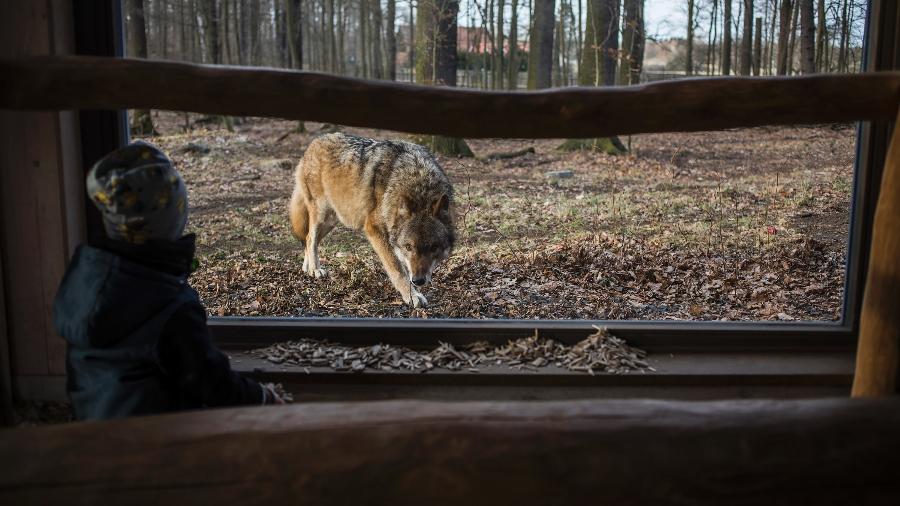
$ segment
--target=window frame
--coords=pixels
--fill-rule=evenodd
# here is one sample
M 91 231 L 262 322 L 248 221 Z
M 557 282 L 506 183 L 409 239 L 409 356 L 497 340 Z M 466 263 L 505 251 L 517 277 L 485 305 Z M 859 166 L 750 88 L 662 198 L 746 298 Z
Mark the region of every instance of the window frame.
M 483 338 L 496 343 L 537 333 L 567 343 L 577 342 L 593 331 L 593 326 L 604 326 L 617 335 L 652 352 L 679 350 L 727 351 L 774 350 L 838 351 L 851 354 L 856 344 L 874 211 L 892 122 L 862 122 L 857 131 L 857 149 L 846 261 L 842 320 L 834 322 L 736 322 L 604 320 L 516 320 L 278 317 L 209 317 L 209 326 L 216 342 L 226 349 L 249 349 L 288 339 L 316 337 L 349 344 L 364 345 L 384 342 L 415 347 L 430 346 L 442 341 L 459 344 Z M 121 2 L 73 2 L 77 54 L 122 56 L 124 45 L 124 19 Z M 897 39 L 900 8 L 896 3 L 885 0 L 869 1 L 863 67 L 866 71 L 900 69 Z M 85 172 L 99 157 L 128 142 L 127 111 L 81 111 L 82 159 Z M 85 198 L 88 243 L 96 243 L 103 235 L 99 214 Z

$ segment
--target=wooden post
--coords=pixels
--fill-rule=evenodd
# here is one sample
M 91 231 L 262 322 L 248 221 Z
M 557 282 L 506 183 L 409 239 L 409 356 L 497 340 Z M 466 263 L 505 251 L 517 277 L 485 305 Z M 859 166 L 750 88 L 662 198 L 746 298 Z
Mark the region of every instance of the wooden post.
M 873 225 L 872 242 L 861 315 L 856 368 L 852 393 L 852 397 L 870 397 L 897 394 L 898 366 L 900 362 L 900 130 L 895 123 L 892 140 L 887 153 L 878 202 Z

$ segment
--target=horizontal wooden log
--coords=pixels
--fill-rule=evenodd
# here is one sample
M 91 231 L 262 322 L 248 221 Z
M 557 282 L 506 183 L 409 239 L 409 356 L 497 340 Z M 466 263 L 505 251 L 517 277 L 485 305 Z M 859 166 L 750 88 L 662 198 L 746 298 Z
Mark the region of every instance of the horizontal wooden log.
M 821 401 L 734 401 L 699 403 L 648 401 L 587 401 L 532 403 L 450 403 L 404 402 L 315 404 L 211 411 L 0 432 L 0 504 L 241 504 L 493 504 L 617 504 L 741 505 L 814 504 L 900 504 L 900 401 L 833 399 Z
M 741 77 L 689 79 L 626 87 L 560 89 L 536 92 L 492 92 L 362 80 L 315 73 L 272 69 L 211 66 L 175 62 L 76 56 L 63 56 L 0 61 L 0 108 L 36 110 L 149 108 L 225 115 L 275 117 L 418 133 L 473 138 L 584 138 L 655 132 L 711 130 L 768 125 L 845 122 L 860 120 L 893 120 L 900 97 L 900 73 L 762 78 Z

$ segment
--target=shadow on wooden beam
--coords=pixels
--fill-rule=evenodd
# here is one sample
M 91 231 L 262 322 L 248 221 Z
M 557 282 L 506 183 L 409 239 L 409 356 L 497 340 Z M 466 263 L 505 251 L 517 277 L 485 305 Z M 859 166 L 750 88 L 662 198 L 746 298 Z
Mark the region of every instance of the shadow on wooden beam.
M 78 56 L 74 57 L 45 57 L 0 61 L 0 108 L 33 110 L 146 108 L 239 116 L 276 117 L 418 133 L 473 138 L 588 138 L 641 133 L 712 130 L 766 125 L 843 122 L 893 119 L 900 97 L 900 73 L 885 73 L 768 78 L 697 78 L 626 87 L 570 88 L 536 92 L 492 92 L 363 80 L 309 72 L 257 68 L 210 66 L 176 62 Z
M 822 401 L 731 401 L 698 403 L 645 401 L 462 403 L 399 402 L 315 404 L 211 411 L 0 432 L 0 504 L 242 504 L 599 504 L 900 504 L 900 401 L 835 399 Z

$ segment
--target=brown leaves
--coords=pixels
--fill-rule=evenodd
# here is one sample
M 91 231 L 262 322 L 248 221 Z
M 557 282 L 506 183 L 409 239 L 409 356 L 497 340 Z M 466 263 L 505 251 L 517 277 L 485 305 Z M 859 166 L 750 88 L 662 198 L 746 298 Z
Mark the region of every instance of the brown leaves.
M 337 371 L 365 372 L 365 370 L 426 372 L 437 368 L 455 371 L 478 372 L 486 367 L 501 366 L 522 370 L 535 370 L 552 365 L 559 368 L 593 374 L 597 372 L 619 374 L 637 371 L 653 371 L 646 361 L 647 352 L 630 346 L 601 327 L 596 332 L 574 346 L 566 346 L 556 341 L 540 338 L 537 332 L 530 337 L 510 341 L 504 346 L 494 347 L 483 341 L 476 342 L 459 349 L 448 343 L 442 342 L 430 352 L 421 352 L 385 344 L 356 348 L 310 339 L 280 343 L 252 352 L 256 356 L 277 364 L 287 364 L 303 367 L 328 367 Z

